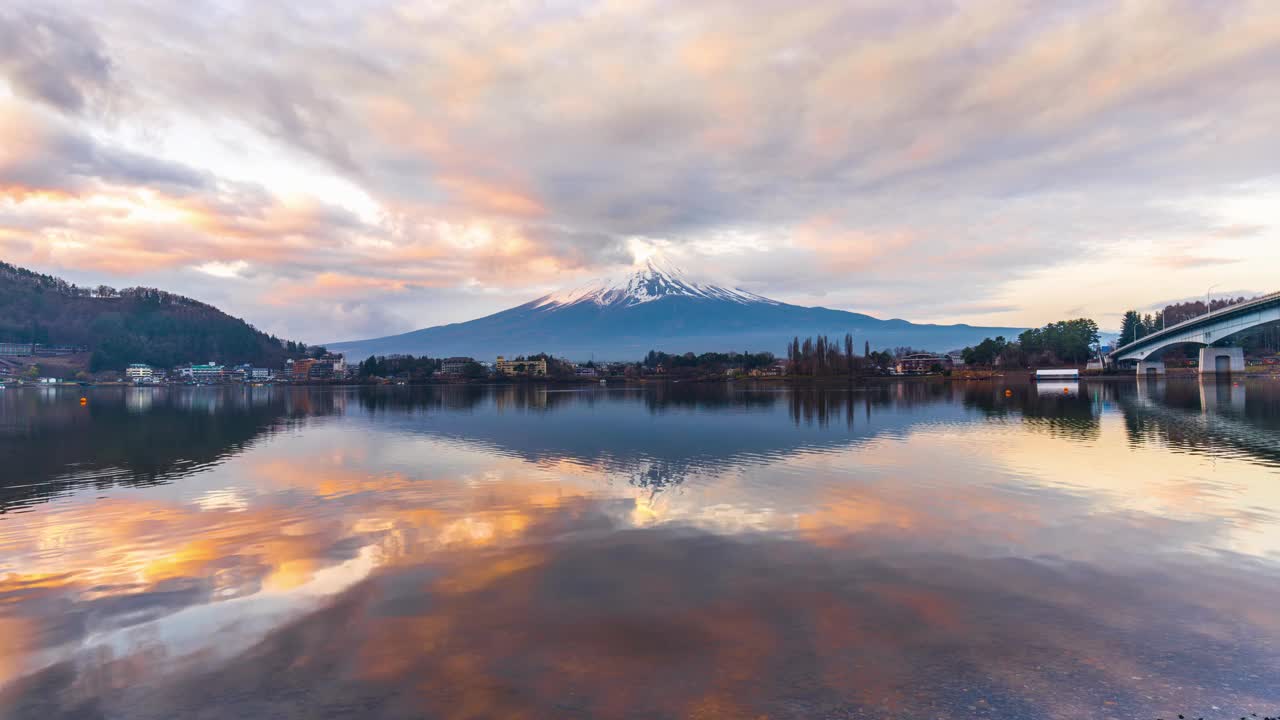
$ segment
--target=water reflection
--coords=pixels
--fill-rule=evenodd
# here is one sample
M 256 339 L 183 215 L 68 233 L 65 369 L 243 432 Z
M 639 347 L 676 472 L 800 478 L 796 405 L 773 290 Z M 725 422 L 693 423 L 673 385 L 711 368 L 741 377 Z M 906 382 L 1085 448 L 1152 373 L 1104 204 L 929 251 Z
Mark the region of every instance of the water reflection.
M 105 489 L 117 485 L 144 486 L 168 482 L 217 463 L 242 450 L 260 436 L 274 432 L 304 418 L 336 413 L 343 395 L 275 392 L 268 388 L 225 389 L 221 388 L 114 388 L 95 391 L 85 408 L 78 403 L 82 393 L 78 389 L 45 388 L 7 392 L 0 396 L 0 457 L 5 458 L 5 471 L 0 482 L 0 514 L 8 513 L 82 489 Z
M 1076 393 L 1044 394 L 1031 385 L 909 383 L 871 388 L 793 389 L 740 386 L 571 391 L 526 386 L 378 390 L 96 391 L 85 409 L 72 397 L 18 393 L 0 399 L 5 456 L 37 482 L 4 482 L 10 512 L 0 522 L 0 715 L 7 717 L 902 717 L 1172 717 L 1179 711 L 1273 712 L 1280 679 L 1280 616 L 1268 600 L 1280 589 L 1275 384 L 1221 387 L 1168 383 L 1082 383 Z M 50 449 L 69 428 L 81 437 L 58 459 L 21 456 Z M 83 480 L 88 469 L 112 477 L 104 483 Z
M 1205 379 L 1197 382 L 1161 381 L 1138 382 L 1134 394 L 1121 396 L 1129 440 L 1135 444 L 1159 442 L 1178 452 L 1194 453 L 1214 458 L 1240 458 L 1272 466 L 1280 466 L 1280 420 L 1275 413 L 1280 411 L 1276 403 L 1277 389 L 1274 382 L 1254 382 L 1254 398 L 1249 398 L 1248 383 L 1226 379 Z

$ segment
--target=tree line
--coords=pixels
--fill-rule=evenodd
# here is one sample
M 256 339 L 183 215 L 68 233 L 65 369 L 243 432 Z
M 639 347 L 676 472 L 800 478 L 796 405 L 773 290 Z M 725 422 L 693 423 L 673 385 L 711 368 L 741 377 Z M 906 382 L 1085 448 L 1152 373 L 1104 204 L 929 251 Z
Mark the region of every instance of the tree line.
M 666 372 L 677 371 L 693 371 L 707 373 L 722 373 L 730 369 L 754 370 L 767 368 L 776 362 L 776 356 L 770 352 L 732 352 L 722 353 L 716 352 L 672 354 L 651 349 L 640 364 L 644 370 L 655 371 L 661 368 Z
M 359 378 L 370 378 L 379 377 L 386 378 L 403 376 L 413 380 L 423 380 L 440 371 L 444 359 L 425 356 L 417 357 L 405 355 L 394 355 L 390 356 L 371 356 L 357 365 L 356 373 Z M 482 372 L 483 367 L 476 363 Z
M 974 346 L 963 348 L 962 357 L 966 364 L 977 365 L 990 365 L 999 364 L 1008 366 L 1029 367 L 1060 364 L 1083 364 L 1096 355 L 1100 339 L 1099 327 L 1092 319 L 1080 318 L 1072 320 L 1059 321 L 1022 332 L 1017 339 L 1011 341 L 1001 336 L 986 339 Z
M 91 348 L 90 370 L 118 370 L 136 361 L 166 368 L 187 362 L 246 362 L 275 366 L 307 352 L 305 344 L 283 341 L 202 302 L 153 288 L 129 288 L 118 290 L 103 285 L 90 290 L 58 278 L 0 262 L 0 342 L 81 345 Z
M 356 365 L 356 376 L 363 379 L 386 378 L 397 378 L 415 382 L 424 381 L 443 371 L 444 358 L 425 356 L 397 355 L 380 356 L 374 355 Z M 563 379 L 575 376 L 575 365 L 569 361 L 542 353 L 527 356 L 523 355 L 511 358 L 513 361 L 544 360 L 547 366 L 547 377 L 555 379 Z M 489 376 L 489 369 L 473 359 L 463 365 L 459 376 L 469 379 L 481 379 Z
M 1211 299 L 1208 304 L 1199 300 L 1169 304 L 1153 313 L 1142 314 L 1135 310 L 1127 310 L 1122 317 L 1120 337 L 1118 343 L 1121 347 L 1166 328 L 1202 315 L 1254 299 L 1241 296 L 1234 298 L 1225 298 Z

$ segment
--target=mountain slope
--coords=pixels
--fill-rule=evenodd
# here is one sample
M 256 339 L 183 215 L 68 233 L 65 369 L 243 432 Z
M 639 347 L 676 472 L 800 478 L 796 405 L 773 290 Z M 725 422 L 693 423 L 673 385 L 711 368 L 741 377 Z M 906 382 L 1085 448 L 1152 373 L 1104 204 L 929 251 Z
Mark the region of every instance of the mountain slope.
M 864 314 L 787 304 L 744 291 L 696 283 L 677 270 L 651 263 L 628 276 L 549 295 L 519 306 L 471 321 L 429 328 L 388 337 L 326 344 L 328 348 L 358 359 L 372 355 L 405 354 L 442 356 L 463 355 L 485 358 L 499 354 L 512 355 L 545 352 L 574 359 L 636 359 L 651 349 L 678 352 L 741 350 L 784 352 L 785 344 L 792 336 L 853 334 L 858 347 L 869 341 L 873 348 L 908 346 L 944 351 L 975 343 L 990 335 L 1015 336 L 1021 329 L 973 327 L 966 325 L 918 325 L 902 320 L 880 320 Z
M 90 290 L 56 278 L 0 262 L 0 342 L 33 342 L 45 344 L 88 346 L 92 352 L 92 369 L 120 369 L 135 361 L 166 367 L 187 362 L 248 362 L 277 365 L 284 361 L 287 352 L 279 340 L 213 307 L 185 297 L 149 288 L 131 288 L 118 291 L 104 286 Z

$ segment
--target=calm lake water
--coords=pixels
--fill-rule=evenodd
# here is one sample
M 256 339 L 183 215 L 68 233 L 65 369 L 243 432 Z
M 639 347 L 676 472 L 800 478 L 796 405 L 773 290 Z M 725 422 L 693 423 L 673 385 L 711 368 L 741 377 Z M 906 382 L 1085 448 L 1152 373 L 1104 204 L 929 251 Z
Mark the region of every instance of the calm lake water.
M 370 389 L 202 388 L 87 390 L 16 390 L 0 391 L 0 718 L 861 718 L 1227 718 L 1280 713 L 1280 381 L 1207 382 L 1188 380 L 1057 386 L 905 383 L 857 389 L 725 385 L 568 389 L 521 386 Z

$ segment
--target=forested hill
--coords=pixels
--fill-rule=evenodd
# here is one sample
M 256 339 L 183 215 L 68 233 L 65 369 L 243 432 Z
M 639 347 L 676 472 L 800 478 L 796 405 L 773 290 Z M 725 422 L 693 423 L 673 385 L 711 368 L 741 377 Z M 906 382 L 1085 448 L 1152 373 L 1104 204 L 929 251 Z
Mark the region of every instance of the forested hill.
M 120 369 L 135 361 L 166 367 L 189 362 L 248 362 L 278 366 L 289 354 L 289 345 L 211 306 L 192 299 L 151 288 L 130 288 L 118 290 L 109 287 L 83 288 L 58 278 L 0 262 L 0 342 L 31 342 L 55 345 L 84 345 L 92 351 L 91 369 Z

